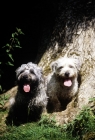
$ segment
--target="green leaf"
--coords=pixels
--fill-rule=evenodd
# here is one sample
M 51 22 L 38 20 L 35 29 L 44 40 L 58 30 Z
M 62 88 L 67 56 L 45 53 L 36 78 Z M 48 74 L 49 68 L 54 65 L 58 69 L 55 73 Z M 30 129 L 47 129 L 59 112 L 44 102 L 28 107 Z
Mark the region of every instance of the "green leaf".
M 18 45 L 20 45 L 20 43 L 21 42 L 17 41 Z
M 0 84 L 0 91 L 2 91 L 2 86 Z
M 18 41 L 18 38 L 15 37 L 15 40 Z
M 19 35 L 16 31 L 15 34 L 17 37 Z
M 20 34 L 25 35 L 21 30 Z
M 8 53 L 11 51 L 8 49 L 5 51 Z
M 10 45 L 11 44 L 7 44 L 5 45 L 9 47 Z
M 20 30 L 22 29 L 17 28 L 16 29 L 19 34 L 23 34 L 24 36 L 24 33 Z
M 15 34 L 13 32 L 12 34 L 12 38 L 14 38 Z
M 9 58 L 14 62 L 12 55 L 13 54 L 8 54 Z
M 17 32 L 21 32 L 21 29 L 17 28 L 16 27 Z
M 17 45 L 14 46 L 17 48 L 23 48 L 21 46 Z
M 0 101 L 0 103 L 3 107 L 4 104 L 4 101 Z
M 5 64 L 12 66 L 14 66 L 14 64 L 13 64 L 9 61 Z
M 3 48 L 7 47 L 5 46 L 1 47 Z
M 95 101 L 95 97 L 91 98 L 89 100 L 91 103 L 91 101 Z

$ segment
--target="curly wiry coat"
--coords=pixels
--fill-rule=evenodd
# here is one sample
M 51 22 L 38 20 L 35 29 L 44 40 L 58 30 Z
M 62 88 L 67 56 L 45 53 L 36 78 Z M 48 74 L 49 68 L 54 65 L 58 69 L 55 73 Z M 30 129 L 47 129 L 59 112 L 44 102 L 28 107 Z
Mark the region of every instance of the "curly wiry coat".
M 6 123 L 12 125 L 12 124 L 17 125 L 24 123 L 28 121 L 36 121 L 40 118 L 41 114 L 42 113 L 44 108 L 46 107 L 47 103 L 47 96 L 45 90 L 44 83 L 44 79 L 43 77 L 41 68 L 40 68 L 35 64 L 34 64 L 31 62 L 29 62 L 29 63 L 21 65 L 16 71 L 17 82 L 18 86 L 18 90 L 16 96 L 11 98 L 10 101 L 11 106 L 9 112 L 8 117 L 7 115 Z M 28 92 L 27 90 L 28 88 Z
M 48 112 L 54 112 L 61 111 L 65 109 L 66 109 L 67 104 L 71 101 L 73 97 L 77 94 L 78 90 L 78 73 L 80 69 L 81 64 L 80 63 L 78 59 L 70 58 L 66 57 L 62 57 L 57 60 L 53 62 L 52 62 L 51 66 L 52 70 L 52 73 L 47 76 L 47 94 L 49 98 L 48 100 L 47 109 Z

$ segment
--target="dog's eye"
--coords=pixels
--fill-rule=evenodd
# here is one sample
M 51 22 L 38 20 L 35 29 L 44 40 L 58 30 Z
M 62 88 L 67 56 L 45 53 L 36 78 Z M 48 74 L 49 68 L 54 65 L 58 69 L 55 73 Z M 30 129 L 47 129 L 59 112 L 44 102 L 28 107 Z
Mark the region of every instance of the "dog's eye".
M 57 69 L 60 70 L 64 67 L 61 66 Z
M 73 66 L 71 65 L 68 66 L 71 68 L 73 68 Z
M 29 70 L 31 71 L 29 72 L 34 73 L 34 70 L 32 69 Z
M 24 72 L 24 69 L 20 71 L 19 74 L 19 75 Z

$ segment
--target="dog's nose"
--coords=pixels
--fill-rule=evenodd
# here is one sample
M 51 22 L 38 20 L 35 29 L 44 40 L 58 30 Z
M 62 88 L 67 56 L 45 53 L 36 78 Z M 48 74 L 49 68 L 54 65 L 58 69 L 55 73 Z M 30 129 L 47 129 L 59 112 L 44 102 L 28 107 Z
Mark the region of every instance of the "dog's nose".
M 68 77 L 69 77 L 70 72 L 69 74 L 69 72 L 65 72 L 65 76 Z
M 26 79 L 28 78 L 28 75 L 23 75 L 23 78 Z

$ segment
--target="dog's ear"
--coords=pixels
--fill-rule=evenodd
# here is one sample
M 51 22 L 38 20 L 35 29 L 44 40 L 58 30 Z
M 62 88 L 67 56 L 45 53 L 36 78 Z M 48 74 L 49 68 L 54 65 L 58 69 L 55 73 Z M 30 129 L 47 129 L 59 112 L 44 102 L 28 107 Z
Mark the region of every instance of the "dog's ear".
M 19 66 L 15 71 L 16 73 L 17 74 L 20 68 Z
M 16 78 L 20 73 L 21 71 L 25 69 L 26 64 L 23 64 L 15 70 L 16 74 Z
M 19 73 L 20 67 L 19 67 L 15 70 L 16 74 L 16 78 L 17 78 L 20 72 Z
M 53 62 L 52 62 L 50 66 L 52 71 L 55 72 L 57 67 L 57 62 L 55 61 Z
M 74 61 L 76 67 L 79 72 L 81 68 L 81 66 L 82 64 L 80 60 L 75 58 Z
M 15 70 L 16 74 L 17 76 L 20 70 L 20 67 L 19 67 Z
M 41 74 L 43 74 L 43 70 L 42 67 L 38 67 L 39 70 Z

